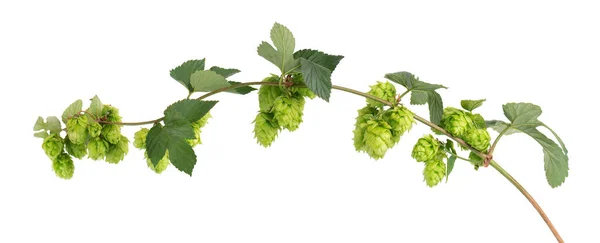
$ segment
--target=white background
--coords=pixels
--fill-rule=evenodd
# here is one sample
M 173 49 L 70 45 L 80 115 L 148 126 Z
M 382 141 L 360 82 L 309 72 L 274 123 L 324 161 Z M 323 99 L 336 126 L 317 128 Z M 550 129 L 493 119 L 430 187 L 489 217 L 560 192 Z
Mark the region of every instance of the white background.
M 487 118 L 503 119 L 501 104 L 513 101 L 531 102 L 542 106 L 544 113 L 540 118 L 560 134 L 570 150 L 570 173 L 564 185 L 552 190 L 545 180 L 541 147 L 525 135 L 506 136 L 497 148 L 496 160 L 524 185 L 541 204 L 567 242 L 598 242 L 598 179 L 596 85 L 599 81 L 598 8 L 591 3 L 571 1 L 567 4 L 553 1 L 486 4 L 479 2 L 429 2 L 411 3 L 297 1 L 289 5 L 280 1 L 205 2 L 156 4 L 150 1 L 85 3 L 78 1 L 3 1 L 0 5 L 0 96 L 2 107 L 2 164 L 0 171 L 0 242 L 553 242 L 553 236 L 535 210 L 515 188 L 491 167 L 475 171 L 467 163 L 458 161 L 448 183 L 432 189 L 425 186 L 421 173 L 423 165 L 409 157 L 413 143 L 430 129 L 422 125 L 415 126 L 383 160 L 376 161 L 354 151 L 351 138 L 356 110 L 364 106 L 364 99 L 334 90 L 330 103 L 315 99 L 306 104 L 304 122 L 295 133 L 283 132 L 271 148 L 264 149 L 254 142 L 252 121 L 259 107 L 255 93 L 243 97 L 225 93 L 213 97 L 221 101 L 212 112 L 213 117 L 202 133 L 203 145 L 197 147 L 198 162 L 191 178 L 171 167 L 160 176 L 147 169 L 142 152 L 132 147 L 129 155 L 118 165 L 88 160 L 77 161 L 73 180 L 58 180 L 31 129 L 37 116 L 59 116 L 72 101 L 98 95 L 104 102 L 118 106 L 125 121 L 140 121 L 158 118 L 167 105 L 186 96 L 185 88 L 169 77 L 169 70 L 187 60 L 207 57 L 207 64 L 241 69 L 235 81 L 257 81 L 278 70 L 255 53 L 260 41 L 269 40 L 269 30 L 275 21 L 290 27 L 296 38 L 297 48 L 312 48 L 346 56 L 333 74 L 333 83 L 365 91 L 388 72 L 409 71 L 426 81 L 451 87 L 440 92 L 447 106 L 458 106 L 460 99 L 489 99 L 479 111 Z M 427 107 L 411 107 L 416 112 L 427 117 Z M 126 127 L 122 132 L 131 137 L 138 127 Z

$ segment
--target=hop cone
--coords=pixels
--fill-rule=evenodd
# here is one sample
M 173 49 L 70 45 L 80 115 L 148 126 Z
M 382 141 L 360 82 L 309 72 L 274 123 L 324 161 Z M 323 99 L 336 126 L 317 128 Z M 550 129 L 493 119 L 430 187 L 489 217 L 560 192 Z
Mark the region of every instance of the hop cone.
M 146 147 L 146 138 L 149 131 L 150 130 L 146 128 L 142 128 L 134 134 L 134 141 L 133 143 L 134 147 L 138 148 L 139 149 L 145 149 Z
M 356 119 L 355 128 L 353 132 L 354 134 L 353 140 L 356 151 L 361 152 L 359 151 L 364 151 L 364 145 L 365 147 L 364 138 L 364 134 L 366 130 L 367 125 L 367 121 L 371 119 L 375 115 L 378 113 L 378 108 L 370 106 L 366 106 L 358 111 L 358 115 Z
M 374 85 L 370 86 L 371 90 L 368 93 L 372 95 L 393 103 L 395 102 L 396 90 L 394 85 L 388 82 L 382 82 L 378 81 L 376 85 Z M 377 101 L 370 99 L 367 98 L 367 103 L 373 106 L 381 107 L 384 105 L 383 104 Z
M 273 106 L 275 101 L 281 94 L 281 89 L 277 86 L 264 85 L 259 88 L 258 94 L 260 111 L 263 112 L 270 112 Z M 279 78 L 276 76 L 271 76 L 263 80 L 265 82 L 278 82 Z
M 75 117 L 69 119 L 66 124 L 67 128 L 67 134 L 70 141 L 75 144 L 81 144 L 85 143 L 86 140 L 88 135 L 88 123 L 89 125 L 88 117 L 85 115 L 81 116 Z
M 99 160 L 104 158 L 107 152 L 109 147 L 109 143 L 103 139 L 99 137 L 98 137 L 90 139 L 88 145 L 88 157 L 94 160 Z
M 105 119 L 111 122 L 121 122 L 123 117 L 119 116 L 119 111 L 117 108 L 110 105 L 104 105 L 103 108 L 102 113 L 102 117 L 103 117 L 107 118 Z
M 423 171 L 424 179 L 427 185 L 427 186 L 431 187 L 435 186 L 445 177 L 446 173 L 446 165 L 442 160 L 434 159 L 436 160 L 431 160 L 426 162 L 426 165 Z
M 448 107 L 444 109 L 444 111 L 441 120 L 441 126 L 451 134 L 456 137 L 463 138 L 468 130 L 473 128 L 473 122 L 471 114 L 461 110 L 452 107 Z
M 148 157 L 147 153 L 145 153 L 145 157 L 147 161 L 147 166 L 156 173 L 159 174 L 161 173 L 168 167 L 169 163 L 169 154 L 168 149 L 165 153 L 164 157 L 160 160 L 156 166 L 154 166 L 152 162 Z
M 101 134 L 104 138 L 105 140 L 111 144 L 118 144 L 121 137 L 121 127 L 117 125 L 107 124 L 103 126 Z
M 206 125 L 208 120 L 211 116 L 210 113 L 207 113 L 206 115 L 197 121 L 192 123 L 192 125 L 194 131 L 195 137 L 196 138 L 187 140 L 188 144 L 193 147 L 197 145 L 202 143 L 201 140 L 200 136 L 201 132 L 201 128 L 205 126 Z
M 91 122 L 88 127 L 88 131 L 90 136 L 92 137 L 96 137 L 100 136 L 103 126 L 97 122 Z
M 64 145 L 63 140 L 60 136 L 59 134 L 51 134 L 45 138 L 42 144 L 42 147 L 46 154 L 49 158 L 53 159 L 60 155 L 63 151 L 63 147 Z
M 87 149 L 86 144 L 75 144 L 70 141 L 70 139 L 65 139 L 65 147 L 68 154 L 76 158 L 81 159 L 87 154 Z
M 407 131 L 411 129 L 414 122 L 414 118 L 412 113 L 407 108 L 403 107 L 396 107 L 388 109 L 384 115 L 385 120 L 392 128 L 392 133 L 394 140 L 396 143 L 400 141 L 400 137 Z
M 74 171 L 74 164 L 72 159 L 71 156 L 65 153 L 62 153 L 54 159 L 52 163 L 52 167 L 56 175 L 61 178 L 66 179 L 70 179 L 73 177 Z
M 272 114 L 268 113 L 260 112 L 256 117 L 254 121 L 255 126 L 254 131 L 254 136 L 257 140 L 258 143 L 264 147 L 269 147 L 277 136 L 280 128 L 274 120 Z
M 300 87 L 300 88 L 292 86 L 291 89 L 293 93 L 297 93 L 303 96 L 303 97 L 307 97 L 310 99 L 314 99 L 316 96 L 311 90 L 305 87 Z M 292 78 L 292 82 L 295 84 L 303 85 L 305 84 L 304 82 L 303 75 L 300 73 L 295 73 Z
M 464 139 L 469 144 L 474 148 L 480 151 L 485 151 L 490 145 L 490 141 L 491 139 L 489 134 L 486 129 L 472 129 L 468 131 Z
M 469 157 L 470 162 L 474 165 L 475 170 L 479 170 L 477 169 L 484 164 L 484 160 L 479 156 L 476 154 L 472 152 L 470 152 Z
M 128 143 L 129 141 L 127 137 L 123 136 L 120 137 L 118 144 L 113 144 L 109 145 L 109 147 L 106 153 L 106 156 L 105 161 L 110 163 L 117 164 L 118 162 L 123 160 L 125 155 L 128 153 L 129 149 Z
M 391 131 L 391 126 L 386 122 L 382 120 L 369 120 L 366 125 L 366 129 L 364 135 L 364 149 L 370 157 L 375 159 L 379 159 L 383 158 L 388 149 L 392 147 L 394 143 Z
M 303 111 L 305 102 L 304 97 L 299 95 L 295 95 L 291 97 L 281 96 L 274 101 L 273 110 L 273 118 L 278 125 L 291 131 L 298 129 L 299 125 L 302 121 Z
M 440 145 L 439 141 L 432 136 L 433 135 L 428 134 L 418 140 L 414 147 L 413 146 L 412 157 L 414 158 L 419 162 L 425 162 L 434 159 L 438 153 L 440 149 Z

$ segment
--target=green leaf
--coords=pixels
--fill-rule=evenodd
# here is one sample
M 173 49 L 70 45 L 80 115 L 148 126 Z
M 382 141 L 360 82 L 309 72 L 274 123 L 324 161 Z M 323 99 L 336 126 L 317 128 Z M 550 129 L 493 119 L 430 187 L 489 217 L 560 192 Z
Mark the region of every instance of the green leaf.
M 412 90 L 414 84 L 417 80 L 414 75 L 408 72 L 403 71 L 401 72 L 391 73 L 385 74 L 385 78 L 390 80 L 403 86 L 408 90 Z
M 282 69 L 281 64 L 283 63 L 283 59 L 279 52 L 272 46 L 268 43 L 263 41 L 258 47 L 257 49 L 257 53 L 262 57 L 269 61 L 281 69 Z
M 179 119 L 183 118 L 191 123 L 196 121 L 203 117 L 213 108 L 217 101 L 204 101 L 193 99 L 185 99 L 176 102 L 171 105 L 164 111 L 165 119 L 165 124 L 168 124 Z
M 88 111 L 89 112 L 96 118 L 101 117 L 103 108 L 103 105 L 97 95 L 91 99 L 91 103 L 89 108 Z
M 34 125 L 33 131 L 38 131 L 43 129 L 47 126 L 46 125 L 43 118 L 40 116 L 38 116 L 38 117 L 35 124 Z
M 82 111 L 82 100 L 78 99 L 80 100 L 77 100 L 67 107 L 67 109 L 63 112 L 62 116 L 62 120 L 65 124 L 67 123 L 67 119 Z
M 502 121 L 496 120 L 489 120 L 484 122 L 486 122 L 486 127 L 491 128 L 497 132 L 500 133 L 506 129 L 506 128 L 511 125 L 507 123 Z M 504 135 L 508 135 L 520 132 L 519 130 L 512 128 L 508 128 L 508 129 L 504 134 Z
M 228 78 L 231 76 L 240 72 L 240 70 L 236 69 L 228 69 L 215 66 L 214 66 L 209 69 L 209 70 L 214 72 L 224 77 L 224 78 Z
M 300 58 L 301 66 L 301 72 L 304 78 L 305 83 L 308 88 L 319 97 L 328 102 L 330 97 L 332 85 L 331 80 L 331 71 L 325 67 L 305 58 Z
M 49 136 L 47 132 L 48 131 L 41 131 L 34 133 L 34 137 L 43 138 L 45 138 Z
M 417 80 L 413 83 L 413 87 L 410 89 L 413 90 L 430 91 L 434 91 L 441 88 L 448 88 L 444 86 L 437 84 L 432 84 Z
M 238 94 L 244 95 L 256 90 L 258 89 L 248 86 L 242 86 L 244 87 L 240 87 L 228 90 L 226 92 Z M 227 82 L 231 85 L 240 84 L 240 82 L 230 81 Z
M 426 104 L 428 100 L 428 96 L 426 91 L 411 91 L 411 99 L 410 104 L 417 105 L 421 105 Z
M 521 130 L 523 132 L 529 135 L 541 145 L 543 149 L 544 157 L 544 167 L 546 174 L 546 178 L 550 186 L 553 188 L 560 186 L 565 180 L 568 175 L 568 157 L 559 146 L 553 141 L 533 127 L 528 127 Z
M 504 114 L 511 122 L 511 126 L 531 126 L 535 127 L 541 125 L 537 118 L 541 115 L 542 111 L 540 107 L 536 105 L 529 103 L 508 103 L 503 105 Z
M 411 99 L 410 103 L 414 105 L 420 105 L 428 103 L 430 114 L 430 120 L 439 125 L 443 111 L 443 102 L 441 96 L 435 91 L 438 89 L 447 87 L 437 84 L 432 84 L 421 81 L 411 73 L 403 71 L 401 72 L 389 73 L 384 76 L 386 78 L 405 87 L 409 91 L 411 92 Z
M 293 57 L 294 50 L 295 46 L 295 40 L 291 31 L 281 24 L 275 23 L 271 31 L 271 39 L 275 47 L 275 48 L 266 42 L 262 42 L 257 49 L 258 54 L 264 58 L 277 66 L 284 73 L 294 68 L 297 64 Z
M 205 59 L 198 60 L 191 60 L 187 61 L 180 65 L 170 71 L 170 76 L 177 81 L 187 88 L 190 93 L 194 91 L 193 87 L 192 87 L 190 78 L 192 74 L 198 71 L 204 70 L 205 66 Z
M 56 117 L 54 116 L 50 116 L 46 118 L 46 125 L 45 129 L 51 133 L 56 134 L 60 133 L 62 129 L 61 126 L 60 120 Z
M 302 49 L 304 50 L 300 50 L 293 54 L 293 57 L 296 59 L 304 58 L 320 65 L 328 69 L 333 72 L 343 57 L 344 56 L 338 55 L 330 55 L 320 51 L 316 50 L 306 49 Z
M 435 91 L 429 91 L 428 93 L 427 91 L 428 100 L 427 104 L 428 102 L 430 117 L 430 121 L 438 125 L 440 124 L 443 112 L 443 102 L 441 96 Z
M 208 92 L 216 90 L 222 88 L 230 86 L 226 79 L 222 76 L 213 71 L 208 70 L 206 71 L 197 71 L 191 75 L 191 84 L 193 88 L 193 91 L 198 92 Z
M 169 151 L 169 158 L 171 162 L 175 167 L 191 176 L 194 167 L 196 162 L 196 156 L 193 150 L 186 140 L 191 139 L 195 137 L 194 131 L 190 122 L 182 116 L 174 118 L 163 127 L 161 124 L 157 124 L 152 127 L 148 133 L 146 140 L 147 154 L 154 166 L 156 166 L 163 157 L 167 150 Z
M 471 112 L 475 109 L 481 106 L 486 99 L 482 99 L 478 100 L 462 100 L 461 103 L 462 108 Z
M 457 157 L 453 155 L 452 155 L 448 158 L 447 162 L 447 166 L 446 183 L 448 180 L 448 178 L 453 169 L 453 168 L 455 164 L 455 160 L 456 162 Z
M 457 153 L 454 147 L 454 142 L 452 140 L 448 139 L 447 138 L 446 145 L 446 151 L 448 151 L 454 154 L 458 154 Z

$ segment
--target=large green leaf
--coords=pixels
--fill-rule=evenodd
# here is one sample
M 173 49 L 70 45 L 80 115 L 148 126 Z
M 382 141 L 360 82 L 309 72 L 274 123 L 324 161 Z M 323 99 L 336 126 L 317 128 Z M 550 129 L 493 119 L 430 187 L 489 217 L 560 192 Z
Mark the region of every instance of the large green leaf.
M 308 59 L 300 58 L 301 66 L 301 72 L 304 78 L 304 82 L 309 89 L 319 97 L 326 101 L 329 101 L 331 90 L 332 85 L 331 80 L 331 71 L 325 67 Z
M 205 59 L 198 60 L 190 60 L 185 62 L 179 66 L 171 70 L 170 71 L 170 76 L 177 81 L 187 88 L 190 93 L 194 91 L 193 87 L 190 82 L 191 75 L 197 71 L 204 70 L 205 66 Z
M 79 114 L 82 110 L 82 104 L 83 106 L 82 100 L 79 99 L 74 102 L 66 108 L 62 115 L 62 120 L 65 124 L 67 123 L 67 119 L 75 115 L 75 114 Z
M 224 77 L 218 74 L 214 71 L 207 70 L 198 71 L 194 72 L 191 76 L 191 84 L 193 88 L 193 91 L 198 92 L 208 92 L 216 90 L 222 88 L 230 86 L 230 85 Z
M 428 96 L 426 91 L 412 91 L 411 93 L 411 97 L 410 104 L 417 105 L 421 105 L 426 104 L 428 100 Z
M 417 81 L 414 75 L 413 74 L 408 72 L 402 71 L 403 72 L 389 73 L 384 76 L 385 78 L 390 80 L 403 86 L 408 90 L 412 90 L 413 87 L 415 82 Z
M 171 105 L 164 111 L 165 119 L 165 123 L 168 124 L 179 119 L 183 118 L 191 123 L 196 121 L 203 117 L 213 108 L 217 101 L 207 101 L 191 99 L 185 99 L 176 102 Z
M 101 117 L 102 113 L 103 105 L 97 95 L 91 99 L 91 103 L 89 108 L 88 111 L 89 112 L 96 118 Z
M 509 128 L 510 124 L 503 121 L 495 120 L 487 120 L 489 121 L 485 121 L 486 125 L 486 127 L 491 128 L 497 132 L 500 133 L 504 131 L 508 126 L 508 131 L 507 129 L 504 133 L 504 135 L 508 135 L 520 132 L 520 131 L 511 127 L 510 126 Z
M 537 118 L 542 114 L 542 110 L 539 106 L 529 103 L 508 103 L 503 105 L 503 110 L 505 115 L 511 122 L 512 126 L 533 126 L 535 127 L 541 125 Z
M 338 55 L 332 55 L 316 50 L 307 49 L 303 49 L 296 52 L 293 56 L 296 59 L 304 58 L 320 65 L 328 69 L 333 72 L 343 57 L 344 56 Z
M 242 86 L 244 87 L 240 87 L 228 90 L 226 92 L 238 94 L 244 95 L 256 90 L 258 89 L 248 86 Z M 240 82 L 233 81 L 229 81 L 227 82 L 231 85 L 240 84 Z
M 262 42 L 257 49 L 258 54 L 264 58 L 277 66 L 284 73 L 294 68 L 297 64 L 293 57 L 295 46 L 295 40 L 291 31 L 284 26 L 278 23 L 275 23 L 271 30 L 270 36 L 275 48 L 266 42 Z
M 209 70 L 213 71 L 218 74 L 224 77 L 224 78 L 228 78 L 231 76 L 240 72 L 240 70 L 236 69 L 230 69 L 214 66 L 209 69 Z
M 167 150 L 169 151 L 169 157 L 170 161 L 175 167 L 191 176 L 194 167 L 196 163 L 196 156 L 193 150 L 186 140 L 195 138 L 194 131 L 190 122 L 182 116 L 178 118 L 173 118 L 163 126 L 161 124 L 157 124 L 152 127 L 148 133 L 146 140 L 147 154 L 154 166 L 163 158 Z
M 481 106 L 486 99 L 481 99 L 479 100 L 461 100 L 461 107 L 466 110 L 471 111 Z
M 541 145 L 544 155 L 544 167 L 546 174 L 546 178 L 550 186 L 554 188 L 560 186 L 565 180 L 568 175 L 568 158 L 566 152 L 561 149 L 561 147 L 538 130 L 533 127 L 527 127 L 521 130 L 521 131 L 529 135 Z

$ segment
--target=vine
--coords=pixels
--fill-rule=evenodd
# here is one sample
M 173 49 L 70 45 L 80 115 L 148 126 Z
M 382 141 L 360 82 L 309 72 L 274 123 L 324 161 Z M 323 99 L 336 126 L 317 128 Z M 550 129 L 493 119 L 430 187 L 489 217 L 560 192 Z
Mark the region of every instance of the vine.
M 424 82 L 409 72 L 388 73 L 384 77 L 389 81 L 379 81 L 364 92 L 332 84 L 331 75 L 343 57 L 309 49 L 295 51 L 295 40 L 292 34 L 285 26 L 276 23 L 271 30 L 272 45 L 263 41 L 257 48 L 258 54 L 278 67 L 281 75 L 271 75 L 261 81 L 241 83 L 227 80 L 233 75 L 241 71 L 213 66 L 205 70 L 205 59 L 187 61 L 170 71 L 170 76 L 189 90 L 187 97 L 168 106 L 164 111 L 164 116 L 153 120 L 137 122 L 123 122 L 118 109 L 110 105 L 103 104 L 97 96 L 93 97 L 89 107 L 84 110 L 82 101 L 78 100 L 67 107 L 60 119 L 56 117 L 38 118 L 34 126 L 34 136 L 43 138 L 42 148 L 52 162 L 52 167 L 58 178 L 69 179 L 73 177 L 75 168 L 72 157 L 83 159 L 86 155 L 92 160 L 104 160 L 110 163 L 120 163 L 129 151 L 129 139 L 121 133 L 121 126 L 153 125 L 135 132 L 133 146 L 145 151 L 148 168 L 159 174 L 171 165 L 191 176 L 197 159 L 193 148 L 201 143 L 201 132 L 211 116 L 209 111 L 219 102 L 207 100 L 212 95 L 223 92 L 245 95 L 258 89 L 259 108 L 254 121 L 254 136 L 260 145 L 268 147 L 274 142 L 281 130 L 295 131 L 301 125 L 306 100 L 318 97 L 328 102 L 332 90 L 339 90 L 367 98 L 365 106 L 358 110 L 353 140 L 356 151 L 365 153 L 373 159 L 382 159 L 418 121 L 434 131 L 419 138 L 410 155 L 417 161 L 424 164 L 423 175 L 426 185 L 432 187 L 437 185 L 452 172 L 457 158 L 471 163 L 475 169 L 491 166 L 512 183 L 530 202 L 539 213 L 559 242 L 563 242 L 561 237 L 539 205 L 521 185 L 492 158 L 501 137 L 516 133 L 525 133 L 542 145 L 547 182 L 552 188 L 560 186 L 568 175 L 568 152 L 563 142 L 554 131 L 537 119 L 542 113 L 540 106 L 528 103 L 508 103 L 502 106 L 508 122 L 497 120 L 487 120 L 473 111 L 484 104 L 484 100 L 461 100 L 461 108 L 444 107 L 442 98 L 436 90 L 447 88 L 442 85 Z M 413 113 L 403 101 L 410 93 L 410 105 L 429 105 L 429 120 Z M 538 127 L 547 128 L 553 135 L 557 143 L 539 131 Z M 488 129 L 499 132 L 492 144 Z M 195 99 L 190 97 L 198 91 L 206 93 Z M 399 95 L 396 89 L 398 85 L 406 89 Z M 459 155 L 461 150 L 469 155 Z M 448 137 L 444 142 L 439 136 Z

